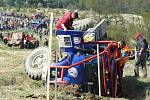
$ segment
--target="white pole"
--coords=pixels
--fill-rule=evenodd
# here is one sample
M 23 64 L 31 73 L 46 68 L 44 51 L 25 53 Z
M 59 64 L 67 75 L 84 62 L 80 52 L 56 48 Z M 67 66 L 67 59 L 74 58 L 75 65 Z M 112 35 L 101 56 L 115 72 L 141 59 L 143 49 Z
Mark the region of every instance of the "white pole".
M 57 75 L 58 71 L 58 67 L 57 69 L 58 65 L 55 70 L 56 70 L 55 75 L 55 100 L 57 100 L 57 80 L 58 76 Z M 56 63 L 57 61 L 57 52 L 56 54 Z
M 100 73 L 100 60 L 99 53 L 100 55 L 99 50 L 99 44 L 97 44 L 97 58 L 98 70 L 98 79 L 99 91 L 99 96 L 101 96 L 101 89 L 100 76 L 101 78 Z
M 53 27 L 52 29 L 53 21 L 53 12 L 51 14 L 50 25 L 50 29 L 49 33 L 50 31 L 49 36 L 49 43 L 48 48 L 49 46 L 48 57 L 48 63 L 47 64 L 48 68 L 47 72 L 48 70 L 47 83 L 47 100 L 49 100 L 49 87 L 50 83 L 49 85 L 50 75 L 50 68 L 49 68 L 51 61 L 51 56 L 52 52 L 51 54 L 52 41 L 52 35 L 53 29 L 52 31 Z

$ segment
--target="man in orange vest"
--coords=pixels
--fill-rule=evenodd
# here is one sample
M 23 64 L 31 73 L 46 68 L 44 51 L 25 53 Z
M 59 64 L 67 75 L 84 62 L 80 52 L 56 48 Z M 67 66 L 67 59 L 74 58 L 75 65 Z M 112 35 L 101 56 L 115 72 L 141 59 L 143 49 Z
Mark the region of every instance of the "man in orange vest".
M 128 60 L 127 56 L 128 58 L 128 47 L 125 42 L 126 41 L 121 41 L 119 42 L 118 43 L 118 50 L 116 56 L 117 57 L 116 62 L 117 68 L 117 72 L 118 80 L 120 85 L 119 89 L 120 87 L 120 92 L 119 96 L 122 97 L 123 95 L 123 82 L 122 84 L 123 80 L 122 82 L 123 73 L 123 69 L 125 64 Z
M 121 76 L 123 76 L 123 69 L 125 65 L 125 64 L 128 60 L 128 53 L 129 55 L 128 51 L 129 49 L 126 43 L 124 42 L 126 41 L 122 41 L 118 42 L 118 53 L 119 51 L 118 56 L 119 58 L 115 61 L 118 61 L 120 69 L 121 69 Z

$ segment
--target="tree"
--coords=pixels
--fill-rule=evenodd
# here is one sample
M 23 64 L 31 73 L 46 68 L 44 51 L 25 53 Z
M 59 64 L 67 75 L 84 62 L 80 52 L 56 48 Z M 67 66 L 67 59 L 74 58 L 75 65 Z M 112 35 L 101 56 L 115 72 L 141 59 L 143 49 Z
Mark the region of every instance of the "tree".
M 4 0 L 0 0 L 0 7 L 4 7 L 5 5 L 5 4 Z
M 14 6 L 16 1 L 17 0 L 5 0 L 6 5 L 9 6 Z

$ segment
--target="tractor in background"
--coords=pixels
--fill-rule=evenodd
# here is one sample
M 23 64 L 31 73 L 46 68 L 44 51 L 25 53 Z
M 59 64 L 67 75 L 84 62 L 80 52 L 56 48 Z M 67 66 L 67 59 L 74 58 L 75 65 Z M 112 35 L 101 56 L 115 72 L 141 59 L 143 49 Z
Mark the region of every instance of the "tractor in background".
M 8 47 L 17 46 L 22 49 L 26 48 L 29 49 L 33 49 L 39 47 L 39 41 L 34 37 L 32 36 L 34 35 L 30 35 L 24 32 L 15 32 L 17 33 L 12 33 L 8 34 L 5 36 L 3 36 L 3 41 L 5 45 L 8 45 Z

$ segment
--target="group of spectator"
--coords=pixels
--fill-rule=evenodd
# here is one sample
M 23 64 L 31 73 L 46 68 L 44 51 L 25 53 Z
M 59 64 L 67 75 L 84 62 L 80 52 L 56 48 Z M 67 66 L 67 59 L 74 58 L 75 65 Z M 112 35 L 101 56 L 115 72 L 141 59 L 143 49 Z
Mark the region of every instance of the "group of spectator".
M 0 22 L 0 30 L 2 31 L 15 30 L 19 28 L 24 28 L 29 26 L 30 24 L 30 19 L 25 15 L 19 14 L 21 15 L 12 13 L 11 14 L 3 13 L 1 13 Z
M 1 13 L 0 16 L 1 14 L 0 19 L 0 31 L 16 30 L 20 28 L 28 28 L 36 32 L 37 33 L 38 33 L 40 34 L 38 35 L 45 34 L 48 32 L 48 22 L 49 22 L 48 18 L 44 17 L 45 16 L 40 16 L 37 14 L 33 14 L 32 16 L 28 16 L 24 14 L 23 16 L 23 14 L 7 13 Z

